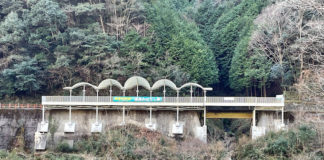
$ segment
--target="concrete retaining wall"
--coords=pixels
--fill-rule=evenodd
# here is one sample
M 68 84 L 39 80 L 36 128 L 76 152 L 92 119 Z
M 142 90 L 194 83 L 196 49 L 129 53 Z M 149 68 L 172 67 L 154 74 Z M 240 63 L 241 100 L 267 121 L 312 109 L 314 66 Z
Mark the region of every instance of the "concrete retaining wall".
M 13 146 L 16 140 L 18 134 L 22 134 L 19 136 L 22 136 L 25 150 L 32 150 L 34 145 L 34 133 L 36 132 L 37 128 L 37 123 L 41 121 L 41 111 L 39 110 L 0 110 L 0 149 L 9 149 Z
M 54 133 L 53 138 L 49 132 L 48 137 L 48 143 L 47 143 L 49 147 L 64 140 L 72 140 L 77 141 L 81 139 L 85 136 L 91 135 L 91 124 L 96 122 L 95 114 L 95 110 L 72 110 L 72 120 L 75 124 L 75 133 L 64 133 L 64 124 L 69 122 L 68 110 L 52 110 L 46 112 L 46 120 L 50 123 L 49 130 L 53 127 L 53 124 L 57 126 L 57 129 Z M 179 121 L 184 123 L 184 137 L 191 137 L 200 138 L 202 137 L 200 129 L 202 128 L 199 119 L 198 112 L 194 111 L 180 111 Z M 176 121 L 176 111 L 160 111 L 153 111 L 152 117 L 152 121 L 156 124 L 156 130 L 161 133 L 165 135 L 172 135 L 171 130 L 172 126 Z M 103 131 L 108 130 L 112 127 L 122 124 L 122 111 L 110 110 L 103 110 L 99 112 L 99 122 L 101 122 L 103 126 Z M 149 111 L 136 111 L 132 110 L 126 112 L 126 124 L 133 124 L 141 127 L 145 127 L 145 123 L 149 123 Z

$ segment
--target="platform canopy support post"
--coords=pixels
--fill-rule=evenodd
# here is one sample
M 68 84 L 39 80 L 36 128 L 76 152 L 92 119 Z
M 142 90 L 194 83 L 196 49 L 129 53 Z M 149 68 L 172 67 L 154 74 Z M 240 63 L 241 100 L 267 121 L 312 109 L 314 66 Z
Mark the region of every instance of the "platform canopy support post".
M 151 126 L 152 124 L 152 106 L 150 106 L 150 122 L 149 122 Z M 152 90 L 150 90 L 150 98 L 152 98 Z
M 83 85 L 83 102 L 85 102 L 85 96 L 86 90 L 85 89 L 85 85 Z
M 112 85 L 110 85 L 110 91 L 109 89 L 110 95 L 110 102 L 112 102 Z
M 136 94 L 138 98 L 139 95 L 139 90 L 138 81 L 137 83 Z
M 166 97 L 166 90 L 165 83 L 164 81 L 164 85 L 163 96 L 163 101 L 166 102 L 166 99 L 165 101 Z
M 193 92 L 193 89 L 191 84 L 190 89 L 190 101 L 192 104 L 193 94 L 192 96 Z
M 122 111 L 122 124 L 120 125 L 125 125 L 126 124 L 125 121 L 125 106 L 123 106 Z M 123 96 L 125 96 L 125 94 L 126 90 L 124 88 L 123 90 Z

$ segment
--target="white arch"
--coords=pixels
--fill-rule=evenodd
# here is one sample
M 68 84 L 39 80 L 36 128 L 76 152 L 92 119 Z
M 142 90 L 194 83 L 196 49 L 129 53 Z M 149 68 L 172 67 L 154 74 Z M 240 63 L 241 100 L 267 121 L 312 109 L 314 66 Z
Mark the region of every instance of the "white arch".
M 75 84 L 71 87 L 65 87 L 62 89 L 68 90 L 72 90 L 79 87 L 84 86 L 89 86 L 96 90 L 99 88 L 97 87 L 96 86 L 86 82 L 80 82 Z
M 112 79 L 107 79 L 103 80 L 98 86 L 98 89 L 103 89 L 107 88 L 111 86 L 111 87 L 114 86 L 118 87 L 119 89 L 123 90 L 123 86 L 116 80 Z
M 155 90 L 161 87 L 167 86 L 174 90 L 178 90 L 177 86 L 170 80 L 166 79 L 162 79 L 157 81 L 153 84 L 153 85 L 151 89 L 154 90 Z
M 134 76 L 126 80 L 126 81 L 124 85 L 124 90 L 132 89 L 134 87 L 138 85 L 139 86 L 141 86 L 148 90 L 152 90 L 151 89 L 149 82 L 144 78 L 139 76 Z
M 205 88 L 200 85 L 196 83 L 187 83 L 183 85 L 178 89 L 180 90 L 186 87 L 194 86 L 197 87 L 202 88 L 200 89 L 205 90 Z

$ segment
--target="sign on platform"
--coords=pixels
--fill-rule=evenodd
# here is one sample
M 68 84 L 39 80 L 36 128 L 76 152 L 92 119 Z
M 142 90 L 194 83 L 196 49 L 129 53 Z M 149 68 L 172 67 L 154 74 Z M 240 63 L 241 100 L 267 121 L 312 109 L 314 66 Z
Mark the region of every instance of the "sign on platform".
M 128 96 L 122 97 L 124 96 L 114 96 L 113 98 L 113 102 L 162 102 L 163 98 L 161 97 L 140 97 Z

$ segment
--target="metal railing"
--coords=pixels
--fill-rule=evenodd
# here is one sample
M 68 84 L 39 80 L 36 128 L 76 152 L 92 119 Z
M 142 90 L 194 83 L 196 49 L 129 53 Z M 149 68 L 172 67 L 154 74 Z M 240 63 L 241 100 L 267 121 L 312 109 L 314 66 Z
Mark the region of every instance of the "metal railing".
M 280 104 L 284 103 L 283 99 L 279 99 L 274 97 L 206 97 L 206 104 L 211 103 L 218 103 L 239 104 L 248 104 L 246 103 L 253 104 L 263 103 L 270 104 Z M 42 99 L 42 103 L 68 103 L 85 102 L 89 103 L 93 102 L 108 103 L 110 102 L 111 97 L 107 96 L 98 96 L 98 102 L 96 96 L 71 96 L 71 100 L 70 101 L 70 96 L 43 96 Z M 162 102 L 152 102 L 154 103 L 203 103 L 204 101 L 204 97 L 179 97 L 178 96 L 179 102 L 177 101 L 177 97 L 165 97 Z M 132 102 L 135 103 L 145 103 L 143 102 Z M 115 103 L 120 103 L 118 102 L 112 102 Z
M 42 104 L 22 104 L 16 103 L 14 104 L 10 103 L 4 104 L 0 103 L 0 109 L 40 109 L 42 108 Z

